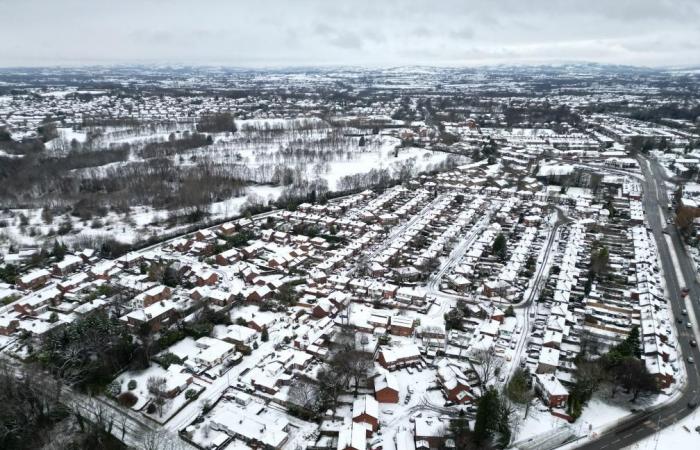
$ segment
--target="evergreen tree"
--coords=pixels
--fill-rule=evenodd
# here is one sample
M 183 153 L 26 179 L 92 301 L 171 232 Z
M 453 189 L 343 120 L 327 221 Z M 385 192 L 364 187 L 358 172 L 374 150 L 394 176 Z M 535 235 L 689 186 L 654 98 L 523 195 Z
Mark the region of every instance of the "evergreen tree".
M 596 251 L 592 252 L 590 265 L 593 272 L 597 277 L 603 274 L 607 271 L 609 262 L 609 250 L 605 247 L 601 247 Z
M 53 248 L 51 252 L 51 255 L 59 261 L 63 260 L 67 250 L 66 246 L 56 240 L 54 242 Z
M 469 423 L 465 416 L 464 411 L 460 410 L 458 417 L 450 422 L 449 429 L 449 433 L 455 442 L 456 448 L 461 449 L 473 448 L 473 436 L 469 427 Z
M 502 233 L 499 233 L 493 243 L 492 248 L 492 253 L 496 256 L 501 260 L 505 260 L 507 253 L 507 241 L 505 237 Z
M 641 348 L 640 335 L 638 326 L 633 326 L 625 340 L 617 346 L 617 349 L 620 354 L 624 356 L 633 356 L 637 358 L 641 358 Z
M 499 405 L 498 392 L 494 389 L 490 387 L 482 396 L 478 402 L 475 425 L 474 426 L 474 439 L 477 444 L 481 445 L 490 443 L 493 437 L 493 431 L 496 429 L 499 417 Z

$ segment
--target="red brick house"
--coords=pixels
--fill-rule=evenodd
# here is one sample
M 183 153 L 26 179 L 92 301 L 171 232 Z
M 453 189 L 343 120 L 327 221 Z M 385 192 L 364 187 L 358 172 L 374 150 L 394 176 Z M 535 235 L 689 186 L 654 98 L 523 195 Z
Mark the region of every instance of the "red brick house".
M 474 401 L 471 387 L 465 375 L 457 366 L 449 364 L 444 364 L 438 368 L 437 374 L 438 380 L 448 400 L 460 404 L 465 404 Z
M 231 222 L 228 222 L 221 224 L 218 229 L 218 230 L 222 235 L 227 236 L 231 236 L 236 233 L 236 225 Z
M 170 288 L 162 285 L 158 285 L 146 291 L 142 294 L 143 298 L 143 304 L 145 308 L 153 304 L 162 300 L 169 299 L 171 296 L 172 292 Z
M 398 347 L 382 347 L 378 354 L 377 361 L 381 366 L 389 370 L 395 370 L 399 368 L 415 364 L 420 361 L 421 357 L 419 348 L 413 344 L 409 344 Z
M 245 297 L 247 302 L 260 302 L 269 298 L 272 297 L 273 291 L 266 285 L 261 286 L 256 286 L 250 289 Z
M 358 423 L 365 423 L 370 425 L 372 431 L 376 432 L 379 428 L 379 423 L 378 419 L 379 415 L 379 406 L 377 400 L 369 395 L 363 395 L 354 400 L 353 405 L 353 422 Z
M 399 386 L 397 378 L 391 373 L 388 372 L 377 376 L 374 380 L 374 389 L 377 402 L 382 403 L 399 403 Z
M 44 269 L 40 269 L 29 273 L 17 279 L 16 282 L 17 287 L 24 289 L 28 289 L 35 290 L 45 285 L 51 277 L 50 272 Z
M 195 279 L 196 277 L 195 284 L 198 286 L 211 286 L 216 284 L 219 280 L 219 276 L 216 272 L 210 271 L 204 271 L 195 273 Z
M 535 390 L 546 405 L 552 408 L 561 408 L 565 407 L 569 396 L 568 390 L 564 387 L 554 374 L 535 374 Z
M 16 331 L 19 325 L 19 320 L 15 318 L 11 317 L 0 317 L 0 335 L 8 336 Z
M 398 316 L 394 316 L 391 318 L 390 329 L 390 333 L 394 335 L 401 336 L 411 336 L 414 331 L 414 320 L 409 318 Z
M 158 331 L 170 325 L 176 320 L 177 312 L 172 302 L 168 300 L 164 300 L 153 304 L 147 307 L 133 311 L 122 318 L 125 319 L 128 325 L 133 328 L 137 328 L 145 323 L 149 324 L 152 331 Z

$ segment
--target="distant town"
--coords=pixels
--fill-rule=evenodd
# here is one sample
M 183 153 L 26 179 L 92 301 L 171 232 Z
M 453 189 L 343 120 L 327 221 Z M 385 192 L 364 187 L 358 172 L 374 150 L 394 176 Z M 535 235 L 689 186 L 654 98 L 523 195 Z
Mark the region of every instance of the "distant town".
M 680 421 L 690 437 L 698 438 L 700 289 L 698 282 L 700 214 L 700 72 L 579 64 L 550 67 L 237 70 L 214 68 L 127 67 L 70 69 L 0 69 L 0 376 L 1 380 L 0 448 L 79 448 L 77 441 L 106 449 L 222 449 L 399 450 L 516 448 L 520 450 L 653 448 L 655 435 Z

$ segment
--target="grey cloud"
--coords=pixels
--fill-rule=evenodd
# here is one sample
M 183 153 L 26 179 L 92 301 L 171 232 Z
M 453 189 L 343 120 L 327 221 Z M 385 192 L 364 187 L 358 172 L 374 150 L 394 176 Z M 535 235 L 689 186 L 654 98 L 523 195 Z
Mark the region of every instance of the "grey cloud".
M 350 32 L 342 32 L 330 37 L 329 42 L 334 46 L 346 49 L 361 49 L 363 46 L 363 41 L 357 34 Z
M 449 36 L 454 39 L 467 40 L 471 40 L 475 35 L 474 30 L 469 28 L 462 28 L 453 31 L 449 33 Z
M 414 28 L 411 33 L 415 36 L 418 37 L 431 37 L 434 35 L 433 31 L 423 26 L 419 26 L 419 27 Z
M 228 0 L 208 0 L 205 7 L 194 0 L 35 0 L 1 1 L 3 5 L 3 24 L 0 33 L 0 65 L 45 65 L 73 63 L 105 63 L 152 62 L 244 65 L 311 64 L 322 63 L 384 65 L 411 64 L 435 64 L 518 63 L 566 60 L 586 60 L 635 64 L 700 64 L 700 53 L 694 43 L 700 41 L 700 0 L 496 0 L 345 0 L 271 0 L 255 2 L 235 2 Z M 32 27 L 25 27 L 26 17 L 32 17 Z

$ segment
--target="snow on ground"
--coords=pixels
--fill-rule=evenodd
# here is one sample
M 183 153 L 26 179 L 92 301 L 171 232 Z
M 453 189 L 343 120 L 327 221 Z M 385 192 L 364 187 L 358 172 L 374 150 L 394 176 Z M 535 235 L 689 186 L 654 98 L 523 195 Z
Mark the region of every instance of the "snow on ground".
M 68 245 L 86 238 L 100 238 L 106 235 L 126 243 L 132 243 L 152 235 L 158 236 L 168 232 L 175 232 L 180 228 L 186 228 L 187 224 L 173 227 L 169 227 L 163 223 L 172 212 L 167 210 L 160 210 L 143 206 L 132 207 L 127 220 L 125 216 L 110 211 L 105 217 L 96 218 L 101 225 L 95 228 L 93 221 L 82 221 L 72 216 L 73 229 L 69 234 L 61 236 L 45 237 L 49 243 L 56 239 Z M 12 211 L 16 218 L 9 221 L 7 227 L 2 228 L 2 234 L 12 241 L 21 245 L 31 246 L 36 244 L 38 236 L 47 236 L 51 230 L 56 230 L 63 221 L 63 217 L 57 217 L 52 224 L 45 224 L 41 218 L 41 209 L 17 209 Z M 261 204 L 276 200 L 285 188 L 278 186 L 255 185 L 247 188 L 247 195 L 232 198 L 219 202 L 212 203 L 209 208 L 210 213 L 208 220 L 221 220 L 239 215 L 247 205 L 252 203 Z M 21 231 L 18 217 L 20 213 L 26 215 L 29 219 L 28 229 L 34 228 L 37 233 L 35 237 Z
M 328 127 L 328 125 L 321 119 L 314 117 L 309 118 L 298 118 L 294 119 L 274 118 L 267 118 L 235 120 L 235 124 L 240 131 L 270 130 L 279 129 L 287 129 L 298 128 L 311 125 L 319 127 Z
M 79 131 L 68 127 L 63 128 L 57 128 L 58 137 L 53 139 L 45 144 L 46 148 L 49 150 L 62 150 L 69 149 L 72 141 L 75 139 L 78 143 L 84 143 L 87 139 L 87 133 L 83 131 Z
M 585 407 L 582 414 L 575 423 L 570 424 L 565 420 L 554 416 L 539 402 L 530 408 L 527 418 L 519 424 L 516 439 L 521 442 L 527 439 L 544 436 L 555 430 L 569 427 L 578 435 L 589 435 L 600 432 L 616 423 L 631 413 L 630 407 L 641 407 L 641 400 L 636 404 L 628 403 L 621 393 L 617 393 L 617 400 L 608 398 L 606 394 L 600 393 L 594 396 Z M 523 414 L 518 416 L 524 416 L 524 409 Z
M 567 175 L 573 172 L 575 168 L 573 165 L 567 164 L 561 164 L 557 163 L 559 164 L 542 165 L 536 175 L 541 177 L 548 176 L 560 176 Z
M 382 141 L 382 147 L 376 152 L 359 153 L 355 159 L 335 161 L 329 164 L 329 169 L 324 178 L 326 179 L 331 190 L 339 189 L 338 183 L 342 177 L 367 172 L 371 170 L 384 168 L 395 169 L 403 164 L 410 164 L 416 172 L 427 171 L 448 158 L 449 154 L 441 152 L 428 151 L 420 148 L 412 147 L 401 149 L 396 157 L 393 156 L 394 146 L 398 144 L 398 139 L 387 138 Z
M 527 418 L 521 419 L 515 432 L 515 441 L 522 441 L 551 433 L 553 430 L 566 427 L 569 423 L 551 414 L 546 406 L 544 406 L 538 399 L 535 404 L 529 408 Z M 521 418 L 525 416 L 525 408 L 517 405 L 519 410 L 517 417 Z
M 145 406 L 150 397 L 148 390 L 148 379 L 152 377 L 164 377 L 166 373 L 165 369 L 155 364 L 153 364 L 146 369 L 134 371 L 126 371 L 114 380 L 121 385 L 121 392 L 131 391 L 138 399 L 136 403 L 131 408 L 135 410 L 139 410 Z M 128 384 L 130 380 L 136 381 L 137 385 L 135 389 L 131 390 L 128 389 Z
M 692 414 L 678 422 L 643 440 L 631 446 L 627 447 L 628 450 L 643 450 L 674 449 L 680 450 L 689 449 L 696 449 L 700 448 L 700 412 L 696 409 Z
M 10 285 L 4 283 L 0 283 L 0 301 L 9 297 L 20 294 L 18 293 L 20 292 L 10 287 Z

